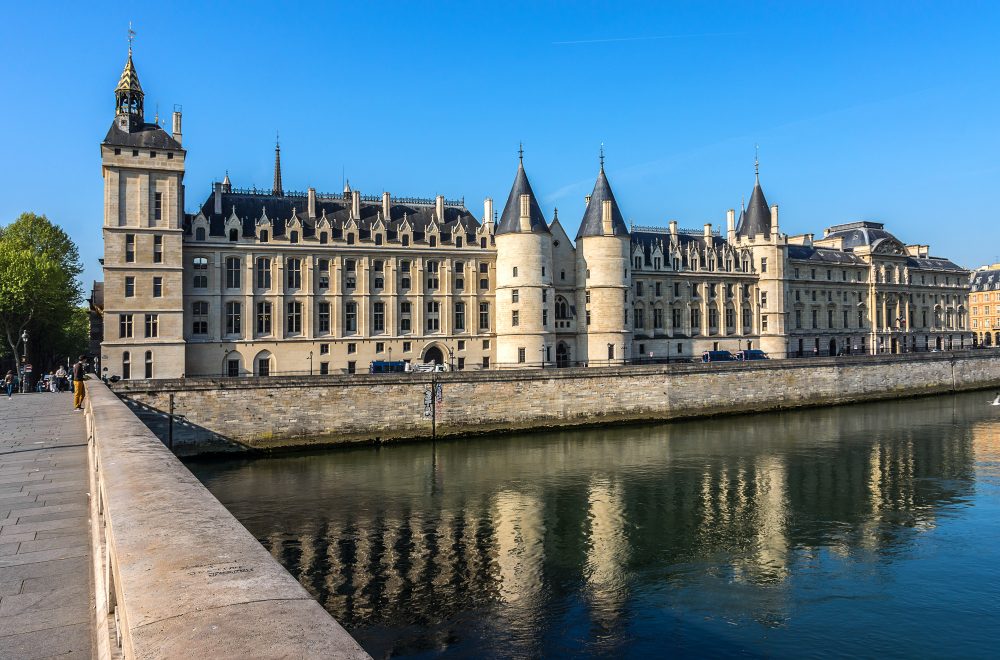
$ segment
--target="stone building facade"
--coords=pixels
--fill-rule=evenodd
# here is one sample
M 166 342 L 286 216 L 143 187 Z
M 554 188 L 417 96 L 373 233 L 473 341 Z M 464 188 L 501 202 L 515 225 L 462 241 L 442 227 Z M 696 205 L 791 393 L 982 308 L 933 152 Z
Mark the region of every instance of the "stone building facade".
M 226 177 L 192 213 L 185 213 L 181 112 L 174 112 L 171 134 L 143 118 L 143 94 L 130 53 L 116 91 L 116 117 L 101 147 L 105 194 L 104 333 L 101 355 L 106 375 L 127 378 L 347 373 L 367 371 L 374 361 L 445 364 L 456 370 L 615 364 L 696 358 L 708 350 L 761 349 L 776 357 L 962 348 L 973 341 L 967 325 L 968 272 L 945 259 L 930 257 L 926 245 L 905 245 L 876 222 L 857 222 L 828 228 L 822 237 L 785 235 L 779 231 L 777 206 L 768 206 L 758 176 L 747 207 L 727 213 L 725 233 L 707 224 L 700 230 L 627 225 L 612 190 L 602 159 L 574 241 L 556 215 L 547 222 L 521 162 L 499 219 L 488 197 L 478 220 L 461 200 L 364 195 L 347 185 L 339 194 L 283 190 L 280 147 L 275 147 L 274 181 L 271 190 L 239 189 Z
M 1000 263 L 980 267 L 972 273 L 970 279 L 970 290 L 971 326 L 975 342 L 981 346 L 1000 346 Z

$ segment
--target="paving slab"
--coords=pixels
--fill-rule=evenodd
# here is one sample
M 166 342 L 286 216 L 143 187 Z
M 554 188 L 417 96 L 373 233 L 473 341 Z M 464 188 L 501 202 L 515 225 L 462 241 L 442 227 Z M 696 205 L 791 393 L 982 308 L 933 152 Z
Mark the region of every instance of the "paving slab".
M 72 412 L 72 394 L 35 393 L 15 396 L 0 409 L 0 577 L 0 658 L 92 657 L 94 651 L 90 575 L 88 467 L 84 414 Z

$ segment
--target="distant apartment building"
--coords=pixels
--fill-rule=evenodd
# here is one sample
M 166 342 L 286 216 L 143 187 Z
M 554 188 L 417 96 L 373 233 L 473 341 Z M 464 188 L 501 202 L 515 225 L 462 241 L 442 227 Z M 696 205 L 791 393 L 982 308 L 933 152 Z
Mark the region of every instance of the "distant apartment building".
M 976 343 L 982 346 L 1000 346 L 1000 262 L 988 266 L 984 266 L 972 272 L 970 279 L 970 287 L 971 327 Z

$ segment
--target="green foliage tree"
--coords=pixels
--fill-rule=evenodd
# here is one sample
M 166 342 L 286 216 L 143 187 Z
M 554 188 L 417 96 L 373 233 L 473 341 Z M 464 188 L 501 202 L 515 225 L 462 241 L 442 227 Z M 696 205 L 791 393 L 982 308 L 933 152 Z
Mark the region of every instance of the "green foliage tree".
M 43 215 L 23 213 L 13 223 L 0 229 L 0 336 L 13 353 L 15 363 L 19 365 L 23 346 L 22 333 L 30 327 L 37 334 L 32 339 L 33 345 L 46 345 L 51 338 L 60 335 L 82 299 L 81 290 L 77 278 L 82 271 L 78 249 L 65 231 L 52 223 Z

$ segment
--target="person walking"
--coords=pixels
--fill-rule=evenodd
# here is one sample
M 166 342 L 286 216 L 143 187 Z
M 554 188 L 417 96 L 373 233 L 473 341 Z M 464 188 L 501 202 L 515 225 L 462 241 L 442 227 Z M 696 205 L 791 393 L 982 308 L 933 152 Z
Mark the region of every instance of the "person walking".
M 56 376 L 58 388 L 59 392 L 66 391 L 67 387 L 66 379 L 68 375 L 65 369 L 61 365 L 56 372 L 55 376 Z
M 74 411 L 79 411 L 83 409 L 82 406 L 85 393 L 84 385 L 86 361 L 86 357 L 81 355 L 78 360 L 73 366 L 72 370 L 72 374 L 74 397 Z
M 3 386 L 9 399 L 11 399 L 14 387 L 14 376 L 13 371 L 9 370 L 5 376 L 3 380 Z

